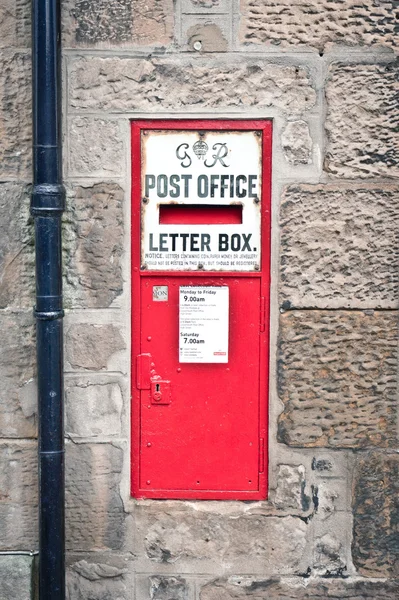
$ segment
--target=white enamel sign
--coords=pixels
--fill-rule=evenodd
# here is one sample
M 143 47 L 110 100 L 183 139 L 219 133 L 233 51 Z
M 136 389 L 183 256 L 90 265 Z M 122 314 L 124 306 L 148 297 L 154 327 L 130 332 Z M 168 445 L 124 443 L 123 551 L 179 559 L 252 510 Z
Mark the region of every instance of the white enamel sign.
M 179 291 L 179 363 L 228 363 L 229 303 L 229 288 L 225 286 L 180 286 Z
M 142 224 L 141 261 L 144 269 L 159 271 L 199 270 L 208 271 L 259 271 L 261 258 L 261 244 L 260 221 L 262 142 L 261 133 L 253 131 L 195 131 L 145 130 L 142 134 L 142 170 L 141 174 L 142 204 L 141 220 Z M 185 213 L 184 218 L 173 212 L 174 206 L 190 206 L 200 213 L 198 220 Z M 219 207 L 221 212 L 218 221 L 211 217 L 212 210 Z M 163 221 L 162 210 L 167 204 L 169 218 Z M 235 209 L 234 220 L 230 217 Z

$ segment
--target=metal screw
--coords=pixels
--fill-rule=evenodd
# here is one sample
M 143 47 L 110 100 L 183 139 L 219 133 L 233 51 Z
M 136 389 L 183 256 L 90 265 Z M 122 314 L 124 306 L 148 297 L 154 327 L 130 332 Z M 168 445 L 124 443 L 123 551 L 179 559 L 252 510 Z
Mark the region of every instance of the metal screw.
M 144 264 L 140 266 L 141 270 L 146 270 L 147 269 L 147 265 L 145 264 Z
M 200 51 L 202 49 L 202 45 L 201 40 L 200 42 L 199 40 L 194 42 L 193 47 L 196 51 Z
M 149 199 L 146 197 L 145 196 L 142 200 L 143 203 L 145 204 L 149 202 Z
M 255 265 L 254 266 L 254 270 L 259 271 L 260 270 L 260 266 L 257 264 Z
M 199 270 L 203 270 L 204 269 L 204 265 L 200 263 L 199 263 L 197 267 Z
M 151 447 L 152 445 L 149 441 L 147 444 L 147 447 Z
M 147 485 L 150 485 L 151 483 L 150 479 L 149 481 L 148 479 L 146 482 Z
M 259 131 L 255 131 L 255 135 L 259 137 L 261 136 L 261 132 Z
M 255 197 L 254 199 L 254 203 L 257 204 L 259 204 L 260 200 L 258 197 Z

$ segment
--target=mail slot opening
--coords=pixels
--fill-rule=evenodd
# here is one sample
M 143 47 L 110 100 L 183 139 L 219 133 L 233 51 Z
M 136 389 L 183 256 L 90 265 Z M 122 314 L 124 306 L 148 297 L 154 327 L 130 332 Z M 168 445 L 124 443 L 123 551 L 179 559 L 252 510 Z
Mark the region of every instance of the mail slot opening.
M 191 205 L 169 204 L 160 204 L 159 209 L 159 224 L 204 224 L 208 225 L 215 224 L 242 224 L 242 216 L 243 208 L 242 204 L 228 205 L 210 205 L 196 204 Z

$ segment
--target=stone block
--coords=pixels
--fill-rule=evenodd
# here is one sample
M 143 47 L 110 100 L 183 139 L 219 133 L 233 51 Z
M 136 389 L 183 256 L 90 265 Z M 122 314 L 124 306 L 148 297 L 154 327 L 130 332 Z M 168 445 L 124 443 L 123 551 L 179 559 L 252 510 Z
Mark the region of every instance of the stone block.
M 325 577 L 341 577 L 346 574 L 347 567 L 344 556 L 345 550 L 341 541 L 332 533 L 330 534 L 326 534 L 317 540 L 316 541 L 315 554 L 314 571 L 319 575 Z
M 109 121 L 101 119 L 91 119 L 80 117 L 69 120 L 69 171 L 71 175 L 109 176 L 114 175 L 120 176 L 124 169 L 124 148 L 118 121 Z
M 173 0 L 116 0 L 112 2 L 108 0 L 67 0 L 63 5 L 63 42 L 65 47 L 108 47 L 126 45 L 164 46 L 169 44 L 173 41 L 174 9 Z
M 304 447 L 362 448 L 369 446 L 391 447 L 396 445 L 397 409 L 398 313 L 394 311 L 375 312 L 337 311 L 295 311 L 281 315 L 279 344 L 278 378 L 279 394 L 285 408 L 279 418 L 278 429 L 279 440 L 291 446 Z
M 269 63 L 264 60 L 254 59 L 227 58 L 223 60 L 218 59 L 185 57 L 143 59 L 125 58 L 79 58 L 70 65 L 69 103 L 71 107 L 78 110 L 139 111 L 157 112 L 171 110 L 194 110 L 222 108 L 275 108 L 287 114 L 301 113 L 313 107 L 316 102 L 315 85 L 306 69 L 299 67 Z
M 123 285 L 121 261 L 123 250 L 123 208 L 124 192 L 116 183 L 99 183 L 91 186 L 75 186 L 68 195 L 68 209 L 64 221 L 64 254 L 65 300 L 66 306 L 96 308 L 107 308 L 121 294 Z
M 89 556 L 68 565 L 66 576 L 66 600 L 129 600 L 132 596 L 127 579 L 127 568 L 126 561 L 119 557 L 114 555 L 105 557 L 101 554 L 96 556 Z
M 231 42 L 231 31 L 230 24 L 225 15 L 212 16 L 212 18 L 193 15 L 188 15 L 182 18 L 182 41 L 185 48 L 191 51 L 212 52 L 226 52 Z
M 204 13 L 208 14 L 223 13 L 227 13 L 231 12 L 231 0 L 181 0 L 181 10 L 182 14 Z
M 353 503 L 353 530 L 352 553 L 353 562 L 361 574 L 371 577 L 399 577 L 399 506 L 398 502 L 399 494 L 399 454 L 372 453 L 359 456 L 355 471 Z
M 149 578 L 150 584 L 150 600 L 188 600 L 188 587 L 187 582 L 183 577 L 163 576 L 153 576 Z
M 83 381 L 67 383 L 66 390 L 66 401 L 65 406 L 66 422 L 65 429 L 67 434 L 74 437 L 120 436 L 122 427 L 123 398 L 121 388 L 117 382 L 96 384 Z
M 36 404 L 35 367 L 36 356 L 35 347 L 35 327 L 32 313 L 20 313 L 0 312 L 0 335 L 1 339 L 0 350 L 0 437 L 12 438 L 17 437 L 36 437 Z
M 66 548 L 74 551 L 85 550 L 103 550 L 108 549 L 119 550 L 123 544 L 124 534 L 124 514 L 122 501 L 119 491 L 123 457 L 122 450 L 110 444 L 67 444 L 66 461 Z
M 327 115 L 325 124 L 327 137 L 327 142 L 324 169 L 334 177 L 359 178 L 398 177 L 399 143 L 397 112 L 397 63 L 393 62 L 385 65 L 371 64 L 347 64 L 335 63 L 331 66 L 326 86 Z
M 29 188 L 16 183 L 0 183 L 0 225 L 1 229 L 0 240 L 0 308 L 31 308 L 34 303 L 34 237 L 33 224 L 29 214 Z
M 29 55 L 21 52 L 13 53 L 6 51 L 0 53 L 0 96 L 2 100 L 0 107 L 0 181 L 8 178 L 17 179 L 31 178 L 31 93 L 31 65 Z
M 25 550 L 37 550 L 37 504 L 38 500 L 37 447 L 35 443 L 4 443 L 0 443 L 0 529 L 1 533 L 0 540 L 0 551 Z
M 346 46 L 381 46 L 392 48 L 396 47 L 395 36 L 395 0 L 389 0 L 382 2 L 359 2 L 355 0 L 314 0 L 310 2 L 303 0 L 278 0 L 274 2 L 263 0 L 241 0 L 241 42 L 249 44 L 260 44 L 287 49 L 308 47 L 322 51 L 339 45 Z
M 305 469 L 303 465 L 296 466 L 286 465 L 278 465 L 276 479 L 277 483 L 277 487 L 271 494 L 271 501 L 276 508 L 284 510 L 309 511 L 311 497 L 305 492 L 306 484 Z
M 397 232 L 399 225 L 399 186 L 387 184 L 375 185 L 360 184 L 346 185 L 304 185 L 288 187 L 284 192 L 280 214 L 281 236 L 280 283 L 280 303 L 283 307 L 308 308 L 399 308 L 399 280 L 397 262 L 399 243 Z
M 309 164 L 312 162 L 312 152 L 313 144 L 308 125 L 304 120 L 297 120 L 288 122 L 282 132 L 281 137 L 281 141 L 283 152 L 287 162 L 294 165 Z
M 2 0 L 0 7 L 0 48 L 23 47 L 30 45 L 31 26 L 30 19 L 30 0 Z
M 83 369 L 96 371 L 107 369 L 108 363 L 115 353 L 125 349 L 126 345 L 118 328 L 111 324 L 97 325 L 81 323 L 71 325 L 66 333 L 66 358 L 73 369 Z
M 243 599 L 252 600 L 298 600 L 395 600 L 399 591 L 399 581 L 371 581 L 358 578 L 353 579 L 331 578 L 317 578 L 307 579 L 296 577 L 291 577 L 284 580 L 277 577 L 259 579 L 236 576 L 225 579 L 217 579 L 204 585 L 200 592 L 200 600 L 239 600 Z
M 221 514 L 221 510 L 213 512 L 204 512 L 187 509 L 184 505 L 178 505 L 163 503 L 161 512 L 158 505 L 150 504 L 136 506 L 136 520 L 139 530 L 139 534 L 144 541 L 145 551 L 149 559 L 157 563 L 183 563 L 200 561 L 220 565 L 241 565 L 250 556 L 252 568 L 255 563 L 261 562 L 262 568 L 268 572 L 292 572 L 300 563 L 304 554 L 306 543 L 307 526 L 303 520 L 292 516 L 280 517 L 267 516 L 263 514 L 250 515 L 242 514 Z
M 0 600 L 32 600 L 32 579 L 33 557 L 29 556 L 2 555 L 0 558 Z

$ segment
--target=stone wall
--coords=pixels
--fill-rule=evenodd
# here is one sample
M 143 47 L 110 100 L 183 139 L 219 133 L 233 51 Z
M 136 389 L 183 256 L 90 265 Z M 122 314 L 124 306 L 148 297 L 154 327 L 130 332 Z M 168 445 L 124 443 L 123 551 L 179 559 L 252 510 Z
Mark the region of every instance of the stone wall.
M 399 596 L 398 415 L 399 202 L 396 1 L 313 0 L 68 0 L 62 3 L 64 102 L 64 172 L 68 198 L 64 229 L 64 253 L 67 487 L 67 600 L 140 600 L 393 599 Z M 273 149 L 270 436 L 269 499 L 261 502 L 173 501 L 134 500 L 129 495 L 130 463 L 130 177 L 129 119 L 157 117 L 272 118 L 274 133 Z M 0 9 L 0 213 L 2 228 L 0 239 L 0 600 L 27 600 L 35 595 L 33 555 L 37 552 L 36 413 L 33 302 L 33 232 L 28 210 L 31 173 L 29 0 L 4 0 Z

